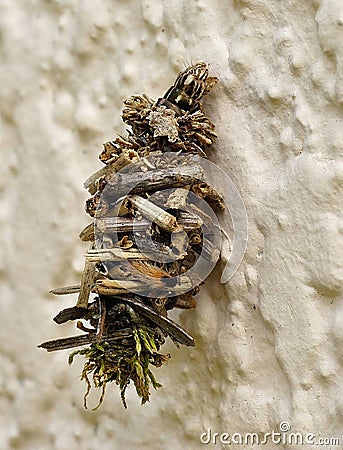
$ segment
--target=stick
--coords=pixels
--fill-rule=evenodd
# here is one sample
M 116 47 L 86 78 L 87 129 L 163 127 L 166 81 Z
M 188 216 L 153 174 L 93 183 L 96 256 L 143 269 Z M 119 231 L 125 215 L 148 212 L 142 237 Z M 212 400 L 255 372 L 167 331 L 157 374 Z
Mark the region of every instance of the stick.
M 94 194 L 97 190 L 96 182 L 101 178 L 105 177 L 110 176 L 115 172 L 119 171 L 128 165 L 133 163 L 138 160 L 138 154 L 133 150 L 124 150 L 116 160 L 108 164 L 104 167 L 99 170 L 89 177 L 84 183 L 84 187 L 89 190 L 90 194 Z
M 113 296 L 113 295 L 126 294 L 129 292 L 149 292 L 157 289 L 159 290 L 168 289 L 168 278 L 161 278 L 159 279 L 155 278 L 151 282 L 147 277 L 147 281 L 129 280 L 124 279 L 122 280 L 114 280 L 106 279 L 98 280 L 92 289 L 92 292 L 102 295 Z M 172 287 L 173 291 L 177 295 L 177 290 L 185 291 L 192 290 L 193 284 L 188 276 L 180 276 L 180 284 Z
M 81 277 L 81 283 L 80 290 L 76 306 L 77 307 L 82 308 L 80 307 L 87 308 L 88 304 L 89 297 L 91 290 L 92 285 L 93 285 L 97 275 L 96 269 L 94 264 L 90 260 L 86 259 L 85 264 L 84 270 Z M 93 245 L 89 248 L 92 249 Z
M 192 185 L 191 189 L 195 194 L 213 204 L 213 205 L 218 207 L 223 210 L 225 209 L 225 203 L 222 196 L 213 188 L 206 183 L 204 182 L 200 182 L 202 183 L 197 183 L 193 185 Z
M 99 298 L 99 311 L 100 317 L 99 317 L 97 329 L 96 334 L 97 341 L 101 341 L 104 332 L 106 316 L 106 303 L 104 298 L 100 297 Z
M 149 284 L 143 281 L 125 280 L 126 279 L 120 280 L 103 279 L 96 282 L 95 286 L 94 286 L 92 291 L 98 294 L 107 295 L 116 295 L 120 290 L 120 293 L 134 292 L 145 291 L 149 288 Z M 163 284 L 156 279 L 154 281 L 154 287 L 158 287 L 163 288 Z
M 192 184 L 203 180 L 204 176 L 202 168 L 198 165 L 192 166 L 184 166 L 172 168 L 156 170 L 151 170 L 144 173 L 131 173 L 119 174 L 115 176 L 112 183 L 109 179 L 104 193 L 109 197 L 116 197 L 128 193 L 136 194 L 166 189 L 172 187 L 180 187 Z
M 63 338 L 44 342 L 37 347 L 39 348 L 44 348 L 49 352 L 71 348 L 88 345 L 88 344 L 97 343 L 97 337 L 94 332 L 89 334 L 83 335 Z M 111 335 L 103 334 L 101 342 L 110 342 L 114 341 L 121 340 L 132 337 L 132 333 L 130 329 L 126 328 L 126 329 L 119 330 L 112 334 Z
M 156 251 L 146 251 L 144 254 L 135 248 L 131 248 L 126 250 L 119 248 L 113 248 L 109 249 L 89 250 L 85 256 L 90 263 L 95 263 L 105 261 L 119 261 L 123 259 L 132 259 L 153 260 L 156 255 Z
M 129 199 L 138 209 L 142 214 L 143 216 L 157 224 L 160 228 L 166 231 L 170 232 L 181 231 L 181 227 L 179 226 L 177 221 L 175 217 L 156 205 L 149 201 L 137 195 L 130 195 Z
M 96 232 L 107 234 L 112 233 L 126 233 L 134 230 L 137 231 L 145 231 L 150 228 L 151 222 L 146 219 L 136 220 L 125 217 L 105 217 L 96 220 Z M 181 212 L 177 220 L 179 225 L 183 230 L 188 231 L 201 227 L 204 221 L 199 217 L 186 212 Z M 91 236 L 91 233 L 94 233 L 94 224 L 92 223 L 85 227 L 80 234 L 80 238 L 84 241 L 89 240 L 93 240 L 95 236 Z
M 72 285 L 74 286 L 69 286 L 56 288 L 49 291 L 49 293 L 56 295 L 64 295 L 78 293 L 80 290 L 81 285 Z
M 57 324 L 61 324 L 66 322 L 70 320 L 80 319 L 84 317 L 88 310 L 85 308 L 74 307 L 70 307 L 64 309 L 57 314 L 53 319 Z

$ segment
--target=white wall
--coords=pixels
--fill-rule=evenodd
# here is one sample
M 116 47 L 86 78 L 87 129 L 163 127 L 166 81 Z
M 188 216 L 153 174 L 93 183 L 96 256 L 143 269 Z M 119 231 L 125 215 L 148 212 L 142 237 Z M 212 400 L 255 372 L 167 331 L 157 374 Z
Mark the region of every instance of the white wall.
M 290 422 L 291 431 L 325 437 L 339 437 L 343 445 L 343 349 L 342 251 L 338 241 L 342 234 L 341 207 L 342 166 L 338 160 L 343 144 L 343 2 L 339 0 L 236 0 L 171 0 L 0 1 L 1 48 L 0 91 L 1 130 L 0 229 L 2 235 L 0 281 L 0 449 L 30 450 L 161 449 L 201 449 L 200 434 L 210 428 L 214 432 L 277 432 L 281 421 Z M 183 313 L 180 320 L 198 341 L 195 349 L 166 347 L 173 354 L 168 366 L 154 371 L 164 387 L 153 393 L 150 404 L 141 407 L 133 390 L 128 394 L 128 410 L 123 410 L 116 386 L 108 390 L 106 400 L 97 412 L 82 410 L 83 385 L 79 381 L 82 357 L 69 369 L 66 352 L 50 354 L 35 348 L 41 341 L 72 334 L 72 325 L 55 326 L 51 319 L 61 308 L 73 305 L 75 297 L 56 298 L 48 294 L 50 288 L 79 282 L 85 248 L 78 240 L 78 233 L 89 221 L 82 207 L 87 194 L 82 188 L 83 181 L 100 166 L 97 157 L 103 143 L 125 129 L 120 120 L 121 103 L 128 95 L 145 92 L 156 98 L 165 91 L 185 64 L 205 60 L 221 81 L 205 101 L 206 111 L 216 125 L 219 138 L 209 157 L 227 172 L 242 194 L 249 215 L 249 244 L 243 263 L 227 285 L 220 285 L 220 266 L 201 289 L 197 310 Z M 267 449 L 294 448 L 269 443 Z

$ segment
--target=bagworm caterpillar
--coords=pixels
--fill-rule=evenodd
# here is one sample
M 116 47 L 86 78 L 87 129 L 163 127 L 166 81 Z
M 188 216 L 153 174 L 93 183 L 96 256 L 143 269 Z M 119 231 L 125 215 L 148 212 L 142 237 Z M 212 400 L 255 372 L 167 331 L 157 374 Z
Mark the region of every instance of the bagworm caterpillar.
M 130 128 L 126 138 L 120 136 L 105 144 L 99 157 L 105 166 L 86 180 L 85 186 L 93 196 L 86 202 L 86 211 L 95 220 L 81 232 L 80 239 L 90 244 L 80 285 L 55 289 L 51 292 L 57 295 L 79 293 L 76 305 L 61 311 L 54 319 L 58 324 L 77 319 L 77 326 L 84 333 L 80 335 L 44 342 L 39 346 L 50 351 L 80 347 L 69 356 L 70 364 L 76 354 L 84 355 L 86 360 L 81 377 L 87 384 L 84 405 L 92 383 L 102 391 L 98 407 L 102 403 L 107 383 L 115 382 L 119 387 L 124 405 L 126 388 L 132 380 L 143 404 L 149 400 L 149 386 L 160 387 L 149 367 L 162 365 L 171 356 L 159 353 L 167 335 L 177 344 L 194 346 L 194 338 L 176 322 L 167 317 L 167 312 L 173 308 L 192 309 L 197 304 L 194 298 L 204 277 L 195 270 L 201 258 L 213 266 L 218 259 L 219 251 L 213 240 L 213 218 L 203 206 L 204 202 L 223 209 L 224 205 L 222 197 L 206 183 L 206 176 L 194 155 L 206 156 L 206 150 L 216 138 L 214 126 L 204 113 L 201 100 L 217 82 L 217 78 L 209 76 L 208 64 L 200 62 L 181 72 L 164 96 L 155 101 L 146 95 L 134 95 L 124 101 L 123 120 Z

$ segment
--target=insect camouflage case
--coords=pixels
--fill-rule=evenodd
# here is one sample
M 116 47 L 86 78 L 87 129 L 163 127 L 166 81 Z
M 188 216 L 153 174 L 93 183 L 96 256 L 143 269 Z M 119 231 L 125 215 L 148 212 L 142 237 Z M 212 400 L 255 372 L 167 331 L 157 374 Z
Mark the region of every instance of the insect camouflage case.
M 200 257 L 214 266 L 219 257 L 219 249 L 214 243 L 213 218 L 202 206 L 204 201 L 223 210 L 224 204 L 221 195 L 208 185 L 197 155 L 206 158 L 206 148 L 211 145 L 216 137 L 214 126 L 204 113 L 200 100 L 217 83 L 217 78 L 209 77 L 208 64 L 201 62 L 191 66 L 179 74 L 173 86 L 156 102 L 144 94 L 132 96 L 125 100 L 122 119 L 130 128 L 127 138 L 117 136 L 114 141 L 105 143 L 99 158 L 105 166 L 86 180 L 85 186 L 93 196 L 86 202 L 86 212 L 95 219 L 80 234 L 81 240 L 90 242 L 80 285 L 51 290 L 56 295 L 79 293 L 76 305 L 61 311 L 53 320 L 59 324 L 74 320 L 83 334 L 42 343 L 39 347 L 52 351 L 80 347 L 69 355 L 69 364 L 78 353 L 86 358 L 81 377 L 87 385 L 84 401 L 85 408 L 92 383 L 102 390 L 98 406 L 102 403 L 107 383 L 114 382 L 119 386 L 123 403 L 126 408 L 125 392 L 131 380 L 143 404 L 149 400 L 150 386 L 159 387 L 150 366 L 160 367 L 170 358 L 170 354 L 161 354 L 160 350 L 168 335 L 176 345 L 194 346 L 194 339 L 181 326 L 167 316 L 167 312 L 174 308 L 190 309 L 196 306 L 195 296 L 203 279 L 194 269 Z M 87 327 L 80 319 L 88 321 Z

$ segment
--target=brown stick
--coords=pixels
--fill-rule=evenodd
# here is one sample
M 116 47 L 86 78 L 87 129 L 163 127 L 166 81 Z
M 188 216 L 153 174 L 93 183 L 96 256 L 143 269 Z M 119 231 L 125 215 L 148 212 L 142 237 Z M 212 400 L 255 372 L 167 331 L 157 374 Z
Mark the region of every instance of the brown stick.
M 84 187 L 89 190 L 90 194 L 94 194 L 97 190 L 96 182 L 101 178 L 105 177 L 110 176 L 114 173 L 119 171 L 126 166 L 135 162 L 138 160 L 138 154 L 133 150 L 124 150 L 121 154 L 116 160 L 102 168 L 89 177 L 84 183 Z
M 203 198 L 211 204 L 218 207 L 223 210 L 225 209 L 225 204 L 222 196 L 213 188 L 206 183 L 204 182 L 200 182 L 202 183 L 197 183 L 193 185 L 192 184 L 191 190 L 197 195 L 202 198 Z
M 147 292 L 148 290 L 159 289 L 163 289 L 165 285 L 164 281 L 167 282 L 167 278 L 162 278 L 159 280 L 155 278 L 153 282 L 150 283 L 145 281 L 131 280 L 114 280 L 106 279 L 98 280 L 91 291 L 100 295 L 105 295 L 109 296 L 125 294 L 129 292 Z M 173 289 L 177 294 L 178 289 L 183 290 L 191 290 L 193 286 L 192 282 L 188 276 L 180 276 L 180 286 L 174 286 Z
M 120 292 L 120 294 L 135 291 L 133 292 L 145 291 L 148 289 L 148 285 L 146 282 L 133 280 L 118 280 L 104 279 L 98 281 L 93 288 L 92 292 L 103 295 L 116 295 Z M 158 280 L 154 281 L 156 287 L 162 288 L 163 284 L 158 282 Z
M 145 231 L 150 227 L 151 223 L 150 221 L 143 218 L 142 220 L 134 220 L 130 218 L 122 217 L 105 217 L 96 220 L 96 231 L 106 234 L 113 233 L 125 233 L 133 230 L 138 231 Z M 200 217 L 185 212 L 181 212 L 177 221 L 180 226 L 183 230 L 188 231 L 202 227 L 203 221 Z M 93 232 L 94 227 L 93 223 L 87 226 L 80 234 L 81 239 L 85 241 L 88 240 L 93 240 L 90 234 L 91 233 L 90 228 Z
M 44 348 L 49 352 L 71 348 L 88 345 L 97 342 L 97 338 L 94 332 L 89 334 L 76 336 L 58 339 L 44 342 L 37 347 L 40 348 Z M 114 334 L 109 335 L 103 334 L 101 342 L 109 342 L 126 339 L 131 337 L 132 333 L 130 329 L 124 329 L 116 331 Z
M 146 260 L 153 259 L 156 252 L 151 251 L 144 254 L 135 248 L 131 248 L 126 250 L 119 248 L 113 248 L 109 249 L 96 249 L 88 251 L 86 255 L 87 260 L 91 263 L 95 263 L 103 261 L 119 261 L 123 259 L 135 259 Z
M 75 307 L 83 308 L 87 308 L 88 306 L 89 295 L 90 295 L 92 285 L 93 285 L 97 275 L 96 269 L 94 264 L 86 258 L 84 270 L 81 277 L 81 283 L 80 290 L 77 302 Z M 91 249 L 94 247 L 92 246 L 89 248 Z
M 57 324 L 61 324 L 71 320 L 79 319 L 84 317 L 88 310 L 85 308 L 80 308 L 75 306 L 73 307 L 66 308 L 59 312 L 53 319 Z
M 107 197 L 116 197 L 127 193 L 136 194 L 166 189 L 172 187 L 180 187 L 196 183 L 203 180 L 204 176 L 202 168 L 198 165 L 186 166 L 164 169 L 147 171 L 146 173 L 132 173 L 118 174 L 114 179 L 112 184 L 110 179 L 104 192 Z
M 80 290 L 81 285 L 72 285 L 74 286 L 69 286 L 56 288 L 49 291 L 51 294 L 58 295 L 64 295 L 78 293 Z
M 166 231 L 170 232 L 181 231 L 181 228 L 178 223 L 175 217 L 153 203 L 137 195 L 130 195 L 129 200 L 136 206 L 143 216 L 157 224 L 160 228 Z
M 106 303 L 104 298 L 99 297 L 99 307 L 100 315 L 98 323 L 98 325 L 96 333 L 97 341 L 99 342 L 102 338 L 104 331 L 106 316 Z

